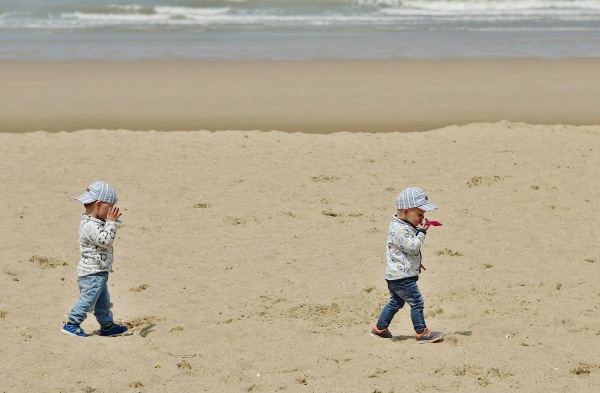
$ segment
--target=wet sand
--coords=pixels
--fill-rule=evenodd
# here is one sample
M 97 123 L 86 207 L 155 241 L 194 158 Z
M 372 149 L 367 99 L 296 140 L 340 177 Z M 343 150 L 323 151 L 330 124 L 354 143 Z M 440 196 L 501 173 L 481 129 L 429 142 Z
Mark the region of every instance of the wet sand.
M 453 125 L 463 125 L 475 122 L 495 122 L 503 120 L 533 124 L 559 124 L 582 125 L 600 124 L 599 100 L 600 94 L 600 59 L 567 60 L 521 59 L 486 60 L 470 60 L 308 61 L 238 61 L 226 62 L 192 61 L 86 62 L 0 62 L 0 101 L 1 113 L 0 132 L 20 132 L 40 130 L 53 132 L 86 129 L 173 130 L 274 130 L 305 133 L 423 131 Z

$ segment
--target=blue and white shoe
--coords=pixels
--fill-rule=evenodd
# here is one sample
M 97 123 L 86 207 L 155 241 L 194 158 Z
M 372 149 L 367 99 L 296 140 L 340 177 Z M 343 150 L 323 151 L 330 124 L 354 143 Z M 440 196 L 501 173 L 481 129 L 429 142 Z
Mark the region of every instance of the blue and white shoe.
M 100 334 L 101 336 L 110 337 L 120 336 L 127 332 L 128 328 L 125 326 L 120 325 L 116 324 L 113 324 L 110 328 L 105 330 L 104 328 L 100 328 Z
M 90 336 L 89 334 L 85 333 L 85 332 L 79 325 L 75 325 L 67 324 L 65 323 L 61 331 L 64 334 L 76 336 L 81 337 L 86 337 Z

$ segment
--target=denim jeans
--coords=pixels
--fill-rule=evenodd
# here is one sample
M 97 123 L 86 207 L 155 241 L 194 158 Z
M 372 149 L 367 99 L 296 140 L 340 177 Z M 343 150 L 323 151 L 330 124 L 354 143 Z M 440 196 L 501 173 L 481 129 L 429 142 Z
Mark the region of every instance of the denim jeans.
M 80 292 L 80 297 L 76 304 L 73 308 L 68 318 L 68 323 L 79 325 L 86 319 L 87 313 L 93 311 L 96 318 L 101 327 L 106 328 L 112 326 L 113 322 L 113 315 L 111 309 L 113 305 L 110 301 L 110 297 L 107 285 L 109 275 L 106 271 L 105 273 L 98 273 L 81 277 L 78 278 L 78 285 Z
M 380 329 L 388 328 L 397 312 L 404 307 L 405 303 L 409 303 L 412 322 L 415 332 L 420 333 L 424 330 L 426 326 L 424 318 L 424 301 L 417 285 L 418 276 L 396 280 L 386 280 L 390 293 L 390 300 L 383 309 L 377 323 L 377 327 Z

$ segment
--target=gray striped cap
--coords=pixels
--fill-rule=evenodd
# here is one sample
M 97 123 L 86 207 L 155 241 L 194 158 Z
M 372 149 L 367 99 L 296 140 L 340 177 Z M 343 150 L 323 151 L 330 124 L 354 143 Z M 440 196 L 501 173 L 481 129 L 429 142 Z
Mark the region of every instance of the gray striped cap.
M 77 200 L 84 204 L 90 203 L 96 201 L 104 202 L 106 203 L 113 204 L 117 203 L 118 198 L 116 193 L 114 189 L 109 185 L 104 182 L 98 181 L 93 183 L 87 188 L 85 193 L 75 198 Z
M 414 208 L 419 208 L 425 211 L 431 211 L 437 209 L 437 206 L 429 202 L 427 196 L 424 191 L 420 188 L 416 187 L 410 187 L 405 189 L 400 192 L 396 199 L 396 206 L 398 210 Z

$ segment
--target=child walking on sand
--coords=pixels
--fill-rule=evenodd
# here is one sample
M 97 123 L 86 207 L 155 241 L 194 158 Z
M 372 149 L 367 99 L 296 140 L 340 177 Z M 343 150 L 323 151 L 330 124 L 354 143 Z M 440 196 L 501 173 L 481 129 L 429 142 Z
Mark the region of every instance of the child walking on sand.
M 117 198 L 115 190 L 105 182 L 95 182 L 87 188 L 86 192 L 75 199 L 84 204 L 86 211 L 81 217 L 79 229 L 79 238 L 81 255 L 77 270 L 80 297 L 70 314 L 62 329 L 62 333 L 82 337 L 90 336 L 79 326 L 87 318 L 87 312 L 93 311 L 96 318 L 101 327 L 100 336 L 119 336 L 129 330 L 125 327 L 114 323 L 107 283 L 113 264 L 113 243 L 117 230 L 116 221 L 122 214 L 116 206 Z
M 415 336 L 418 343 L 426 343 L 439 341 L 443 339 L 443 334 L 429 330 L 425 324 L 424 315 L 424 301 L 417 285 L 417 281 L 421 270 L 426 270 L 421 261 L 422 256 L 420 250 L 425 240 L 426 233 L 430 225 L 424 213 L 438 208 L 428 201 L 428 197 L 422 189 L 417 187 L 410 187 L 401 191 L 396 200 L 397 213 L 392 218 L 388 233 L 386 254 L 387 262 L 385 276 L 390 294 L 390 300 L 383 309 L 377 323 L 371 331 L 371 336 L 393 339 L 393 335 L 388 329 L 396 313 L 408 303 L 410 307 L 411 319 L 415 332 Z

